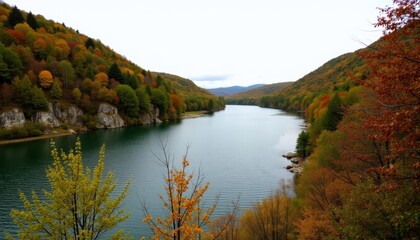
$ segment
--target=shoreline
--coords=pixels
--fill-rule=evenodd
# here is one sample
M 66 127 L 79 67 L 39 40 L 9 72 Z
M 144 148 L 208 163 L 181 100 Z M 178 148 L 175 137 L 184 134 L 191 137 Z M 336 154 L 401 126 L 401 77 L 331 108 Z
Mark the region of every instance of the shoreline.
M 17 139 L 4 140 L 0 140 L 0 146 L 2 145 L 6 145 L 20 143 L 33 141 L 51 138 L 56 138 L 66 136 L 73 135 L 76 133 L 66 132 L 61 132 L 63 133 L 49 134 L 32 137 L 23 138 Z
M 5 140 L 0 140 L 0 146 L 5 145 L 20 143 L 33 141 L 51 138 L 55 138 L 67 136 L 77 134 L 77 133 L 72 132 L 68 131 L 70 132 L 63 132 L 52 134 L 48 134 L 37 136 L 24 138 Z M 208 111 L 196 111 L 192 112 L 186 112 L 182 114 L 181 119 L 192 119 L 202 117 L 209 113 Z
M 202 110 L 204 111 L 198 111 L 186 112 L 182 114 L 181 119 L 190 119 L 202 117 L 209 113 L 210 112 L 206 111 Z

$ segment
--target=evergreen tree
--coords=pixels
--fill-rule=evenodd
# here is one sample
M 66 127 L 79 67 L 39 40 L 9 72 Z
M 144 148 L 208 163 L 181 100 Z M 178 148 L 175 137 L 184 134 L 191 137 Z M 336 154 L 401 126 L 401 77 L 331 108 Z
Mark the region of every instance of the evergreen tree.
M 325 129 L 331 131 L 335 131 L 337 128 L 338 123 L 340 122 L 343 116 L 342 109 L 342 105 L 341 100 L 338 94 L 336 93 L 331 100 L 328 106 L 327 111 L 325 116 L 324 125 Z
M 20 10 L 15 6 L 14 6 L 11 11 L 8 17 L 7 22 L 8 26 L 11 28 L 13 28 L 16 24 L 25 22 L 24 21 L 24 19 Z
M 108 75 L 109 79 L 114 79 L 120 82 L 120 83 L 124 83 L 124 77 L 120 69 L 116 63 L 113 63 L 108 71 Z
M 47 109 L 48 105 L 48 102 L 41 88 L 40 88 L 35 85 L 32 89 L 32 102 L 31 102 L 33 109 Z
M 53 82 L 51 91 L 50 92 L 50 96 L 54 99 L 60 99 L 62 95 L 62 90 L 58 82 L 54 81 L 56 82 Z
M 14 95 L 17 102 L 21 104 L 25 107 L 31 106 L 32 102 L 32 84 L 27 75 L 26 75 L 21 79 L 18 77 L 15 78 L 12 83 Z
M 93 40 L 94 39 L 88 38 L 85 43 L 85 46 L 88 50 L 91 46 L 93 50 L 94 48 L 95 50 L 95 44 Z
M 26 21 L 28 24 L 32 29 L 37 30 L 38 26 L 39 28 L 37 21 L 31 12 L 29 12 L 29 14 L 27 16 Z
M 297 140 L 296 147 L 296 151 L 298 155 L 302 157 L 307 157 L 305 156 L 309 155 L 308 149 L 309 139 L 309 135 L 306 131 L 302 131 L 299 135 Z

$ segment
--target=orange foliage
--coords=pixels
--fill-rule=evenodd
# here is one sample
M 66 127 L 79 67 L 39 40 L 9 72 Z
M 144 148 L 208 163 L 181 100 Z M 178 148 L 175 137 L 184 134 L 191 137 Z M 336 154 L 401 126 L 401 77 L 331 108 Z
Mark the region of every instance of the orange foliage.
M 169 94 L 171 102 L 171 103 L 177 110 L 180 109 L 181 109 L 182 105 L 182 100 L 178 95 L 174 94 Z
M 51 73 L 47 70 L 44 70 L 40 72 L 38 78 L 39 76 L 39 79 L 41 87 L 45 89 L 50 87 L 53 82 L 53 77 Z
M 95 80 L 98 80 L 102 85 L 103 86 L 107 86 L 109 82 L 109 79 L 107 74 L 103 72 L 100 72 L 95 75 Z
M 177 240 L 186 239 L 198 239 L 203 232 L 203 226 L 210 222 L 210 217 L 216 207 L 215 204 L 207 209 L 203 209 L 200 205 L 204 194 L 207 190 L 209 185 L 208 183 L 201 185 L 202 177 L 200 174 L 197 180 L 193 181 L 193 175 L 187 173 L 189 162 L 185 155 L 182 161 L 182 168 L 176 169 L 167 154 L 165 148 L 163 148 L 165 154 L 164 159 L 159 159 L 166 169 L 165 183 L 166 197 L 160 196 L 164 207 L 169 214 L 164 218 L 159 217 L 153 218 L 149 213 L 147 208 L 143 205 L 145 216 L 143 222 L 148 223 L 154 234 L 153 239 L 173 239 Z

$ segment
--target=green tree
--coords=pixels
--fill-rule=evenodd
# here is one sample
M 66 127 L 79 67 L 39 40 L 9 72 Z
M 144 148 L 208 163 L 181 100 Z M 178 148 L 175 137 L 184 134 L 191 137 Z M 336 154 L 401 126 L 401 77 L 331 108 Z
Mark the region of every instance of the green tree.
M 152 89 L 151 101 L 153 105 L 159 109 L 160 113 L 161 116 L 165 116 L 165 115 L 167 112 L 169 105 L 169 98 L 166 92 L 165 92 L 161 89 Z
M 335 131 L 337 128 L 338 123 L 340 122 L 343 116 L 341 99 L 340 98 L 338 94 L 336 93 L 333 97 L 328 105 L 327 111 L 325 116 L 324 123 L 325 129 L 329 130 L 330 131 Z
M 28 24 L 32 29 L 37 30 L 38 26 L 38 22 L 37 21 L 33 15 L 32 12 L 28 12 L 30 13 L 27 16 L 26 21 Z
M 48 107 L 48 102 L 41 88 L 40 88 L 35 85 L 32 89 L 32 100 L 31 102 L 32 108 L 36 110 L 41 109 L 47 109 Z
M 32 88 L 32 84 L 27 75 L 26 75 L 21 79 L 18 77 L 15 78 L 12 83 L 14 95 L 17 102 L 21 104 L 25 107 L 31 106 L 32 102 L 32 93 L 33 95 Z
M 22 74 L 23 66 L 18 54 L 9 48 L 4 46 L 0 41 L 0 83 L 1 83 L 5 82 L 10 83 L 13 78 Z
M 24 19 L 20 10 L 15 6 L 14 6 L 11 11 L 8 17 L 7 22 L 8 26 L 11 28 L 13 28 L 16 24 L 25 22 L 24 21 Z
M 136 94 L 139 101 L 139 111 L 142 113 L 146 113 L 150 111 L 150 105 L 151 103 L 149 95 L 147 93 L 145 88 L 141 87 L 140 87 L 136 89 Z
M 120 69 L 116 63 L 113 63 L 110 67 L 107 74 L 108 74 L 109 79 L 114 79 L 120 82 L 120 83 L 124 83 L 124 77 Z
M 75 71 L 72 65 L 69 61 L 65 60 L 61 60 L 59 63 L 59 75 L 64 84 L 64 88 L 67 89 L 72 85 L 74 80 L 76 77 Z
M 214 103 L 213 99 L 210 99 L 208 102 L 207 106 L 207 110 L 211 112 L 214 111 Z
M 62 90 L 59 83 L 56 80 L 54 83 L 53 81 L 52 87 L 50 91 L 50 96 L 54 99 L 60 99 L 62 95 Z
M 119 98 L 119 106 L 121 110 L 131 117 L 135 117 L 139 115 L 139 102 L 135 92 L 129 85 L 121 84 L 119 85 L 118 85 L 116 89 L 117 95 Z
M 302 157 L 306 157 L 310 152 L 308 151 L 309 145 L 309 135 L 306 131 L 302 131 L 299 135 L 297 140 L 296 147 L 296 151 L 298 155 Z
M 91 46 L 92 49 L 95 49 L 95 44 L 92 38 L 88 38 L 85 43 L 85 46 L 88 50 Z
M 18 236 L 21 239 L 100 239 L 104 233 L 117 226 L 117 224 L 127 219 L 129 215 L 120 206 L 128 191 L 129 183 L 126 184 L 121 193 L 115 196 L 113 192 L 116 187 L 114 179 L 114 175 L 111 171 L 104 178 L 103 173 L 104 169 L 105 147 L 102 145 L 98 162 L 96 166 L 93 170 L 83 166 L 82 157 L 82 152 L 80 140 L 77 140 L 75 150 L 71 149 L 68 153 L 63 152 L 59 153 L 53 141 L 51 153 L 54 161 L 52 165 L 47 168 L 47 178 L 51 186 L 51 191 L 44 190 L 45 198 L 40 198 L 33 190 L 31 202 L 21 191 L 20 196 L 23 203 L 23 210 L 12 209 L 11 214 L 12 218 L 19 228 Z M 124 232 L 120 230 L 113 235 L 113 239 L 123 239 Z M 13 239 L 9 233 L 8 239 Z

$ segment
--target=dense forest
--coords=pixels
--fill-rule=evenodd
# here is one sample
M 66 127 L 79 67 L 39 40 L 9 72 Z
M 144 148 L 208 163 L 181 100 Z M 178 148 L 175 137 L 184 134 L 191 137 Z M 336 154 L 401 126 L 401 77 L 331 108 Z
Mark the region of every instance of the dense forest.
M 21 11 L 15 6 L 13 8 L 2 2 L 0 9 L 0 113 L 16 108 L 22 110 L 26 119 L 25 126 L 11 129 L 1 129 L 0 138 L 15 138 L 41 134 L 46 126 L 34 120 L 34 113 L 41 111 L 48 111 L 49 103 L 58 104 L 62 108 L 67 109 L 71 106 L 75 106 L 84 112 L 79 117 L 83 127 L 96 128 L 98 120 L 97 114 L 99 104 L 106 103 L 117 107 L 125 125 L 133 125 L 140 124 L 139 115 L 158 111 L 158 118 L 163 121 L 180 119 L 183 112 L 203 110 L 210 111 L 216 111 L 224 108 L 224 98 L 218 98 L 201 89 L 189 80 L 165 74 L 151 72 L 138 66 L 97 40 L 88 37 L 71 28 L 38 15 Z M 62 122 L 61 126 L 67 130 L 69 123 Z
M 305 112 L 308 128 L 299 135 L 296 148 L 300 155 L 307 158 L 304 169 L 296 184 L 295 210 L 300 213 L 298 217 L 294 217 L 294 235 L 299 239 L 418 239 L 420 219 L 419 193 L 420 189 L 419 135 L 420 111 L 420 22 L 419 1 L 395 0 L 393 6 L 381 9 L 376 26 L 383 29 L 383 37 L 378 41 L 357 52 L 343 55 L 328 62 L 318 69 L 275 94 L 261 97 L 260 106 Z

